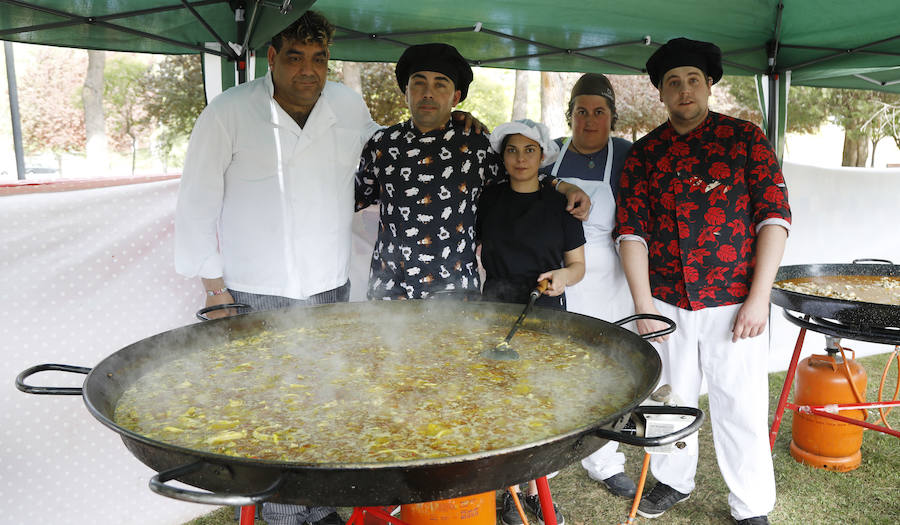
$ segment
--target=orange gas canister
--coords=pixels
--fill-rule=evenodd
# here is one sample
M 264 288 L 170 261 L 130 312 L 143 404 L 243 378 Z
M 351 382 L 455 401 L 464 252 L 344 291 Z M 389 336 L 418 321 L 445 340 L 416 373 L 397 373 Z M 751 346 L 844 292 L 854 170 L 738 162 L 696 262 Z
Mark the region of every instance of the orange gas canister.
M 400 518 L 409 525 L 496 525 L 496 498 L 494 491 L 459 498 L 413 504 L 407 504 L 401 505 Z
M 795 460 L 818 468 L 840 471 L 848 471 L 857 468 L 861 461 L 860 449 L 862 441 L 863 427 L 797 411 L 793 417 L 790 453 Z M 794 403 L 798 405 L 822 405 L 865 402 L 865 399 L 858 399 L 851 382 L 862 397 L 866 394 L 866 371 L 853 359 L 846 359 L 846 365 L 829 355 L 812 355 L 800 362 L 797 370 Z M 865 418 L 865 410 L 840 410 L 839 415 L 849 418 L 861 420 Z

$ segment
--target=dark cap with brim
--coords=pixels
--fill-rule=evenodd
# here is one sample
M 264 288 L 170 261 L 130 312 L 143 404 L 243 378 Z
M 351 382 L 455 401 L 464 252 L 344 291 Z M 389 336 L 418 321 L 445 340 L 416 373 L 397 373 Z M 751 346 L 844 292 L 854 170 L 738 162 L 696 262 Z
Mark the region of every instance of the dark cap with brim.
M 615 95 L 610 82 L 605 75 L 594 73 L 586 73 L 580 77 L 573 87 L 570 96 L 570 104 L 578 95 L 597 95 L 608 99 L 610 107 L 615 107 Z
M 445 75 L 453 81 L 456 90 L 461 91 L 460 102 L 466 98 L 469 85 L 473 79 L 473 74 L 470 66 L 455 47 L 441 43 L 431 43 L 412 46 L 406 49 L 396 64 L 395 73 L 400 90 L 405 94 L 409 78 L 412 74 L 422 71 L 431 71 L 440 73 Z
M 714 44 L 707 42 L 693 40 L 685 38 L 676 38 L 669 41 L 654 52 L 645 64 L 652 84 L 658 88 L 662 79 L 668 71 L 677 67 L 688 66 L 696 67 L 704 72 L 707 76 L 711 78 L 714 84 L 720 80 L 723 74 L 722 63 L 722 53 L 720 48 Z

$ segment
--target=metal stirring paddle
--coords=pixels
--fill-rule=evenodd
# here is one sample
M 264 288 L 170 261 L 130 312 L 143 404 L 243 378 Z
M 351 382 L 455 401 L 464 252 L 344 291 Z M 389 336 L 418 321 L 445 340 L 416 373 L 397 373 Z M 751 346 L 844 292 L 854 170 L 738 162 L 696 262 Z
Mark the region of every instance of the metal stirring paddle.
M 518 360 L 519 354 L 508 344 L 537 300 L 549 286 L 549 280 L 545 279 L 540 281 L 534 289 L 530 293 L 528 302 L 504 340 L 496 346 L 492 348 L 484 350 L 481 355 L 486 358 L 498 360 Z

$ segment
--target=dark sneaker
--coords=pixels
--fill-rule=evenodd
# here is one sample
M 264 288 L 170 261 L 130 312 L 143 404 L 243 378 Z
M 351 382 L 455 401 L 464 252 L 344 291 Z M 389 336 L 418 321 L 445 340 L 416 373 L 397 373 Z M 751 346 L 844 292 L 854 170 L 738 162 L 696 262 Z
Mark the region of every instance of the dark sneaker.
M 313 522 L 306 522 L 312 525 L 343 525 L 347 522 L 341 518 L 337 512 L 332 512 L 321 519 L 317 521 Z
M 758 516 L 739 520 L 737 522 L 738 525 L 768 525 L 769 523 L 767 516 Z
M 678 503 L 687 500 L 690 494 L 681 493 L 669 486 L 658 481 L 649 494 L 643 496 L 640 501 L 637 512 L 641 516 L 648 518 L 655 518 L 661 515 Z
M 523 523 L 509 491 L 505 491 L 503 495 L 500 516 L 500 520 L 503 525 L 522 525 Z M 521 504 L 523 498 L 521 494 L 519 496 Z
M 544 521 L 541 507 L 539 497 L 538 495 L 528 495 L 523 498 L 520 498 L 524 507 L 535 515 L 540 525 L 544 525 Z M 565 525 L 565 519 L 556 503 L 554 501 L 553 506 L 556 518 L 557 525 Z
M 623 473 L 618 473 L 608 478 L 600 480 L 598 480 L 608 491 L 615 496 L 626 498 L 633 498 L 636 493 L 636 486 L 633 480 Z

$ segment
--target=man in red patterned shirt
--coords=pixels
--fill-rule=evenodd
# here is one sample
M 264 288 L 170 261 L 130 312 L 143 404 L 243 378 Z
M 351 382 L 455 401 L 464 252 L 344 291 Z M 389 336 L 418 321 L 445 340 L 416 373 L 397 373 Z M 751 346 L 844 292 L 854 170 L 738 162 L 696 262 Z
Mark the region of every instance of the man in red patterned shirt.
M 738 523 L 764 524 L 775 503 L 775 485 L 767 432 L 768 387 L 767 380 L 767 338 L 758 336 L 766 332 L 770 290 L 784 250 L 791 219 L 784 180 L 774 151 L 760 129 L 751 123 L 709 111 L 708 104 L 712 85 L 722 77 L 721 50 L 711 43 L 676 38 L 659 48 L 646 63 L 649 76 L 668 112 L 669 120 L 635 143 L 624 165 L 617 197 L 617 224 L 614 234 L 637 313 L 661 314 L 674 320 L 679 327 L 673 335 L 654 339 L 663 362 L 663 383 L 669 383 L 683 403 L 696 407 L 703 378 L 708 384 L 711 421 L 718 464 L 728 486 L 731 514 Z M 687 453 L 653 456 L 652 470 L 658 484 L 641 500 L 638 513 L 646 517 L 656 517 L 687 497 L 693 489 L 698 455 L 694 446 Z M 648 333 L 665 326 L 656 320 L 638 321 L 639 333 Z

